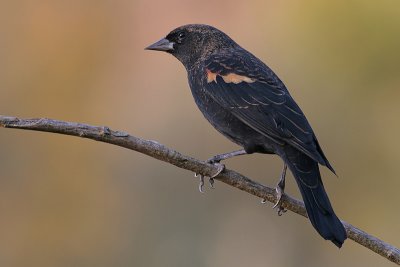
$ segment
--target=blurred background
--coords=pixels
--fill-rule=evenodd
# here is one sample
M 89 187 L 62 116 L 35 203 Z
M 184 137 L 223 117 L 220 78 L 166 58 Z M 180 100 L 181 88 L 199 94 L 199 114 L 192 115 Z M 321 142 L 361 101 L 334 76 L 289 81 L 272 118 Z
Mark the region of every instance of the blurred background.
M 400 142 L 398 138 L 400 109 L 400 2 L 392 0 L 374 1 L 299 1 L 177 1 L 27 1 L 0 1 L 0 114 L 25 117 L 45 117 L 111 127 L 148 139 L 156 140 L 185 154 L 202 159 L 238 148 L 214 131 L 197 109 L 191 95 L 183 66 L 170 55 L 143 50 L 146 46 L 166 35 L 172 28 L 189 23 L 206 23 L 218 27 L 269 65 L 285 83 L 309 119 L 327 156 L 337 171 L 339 179 L 324 168 L 322 176 L 338 217 L 396 246 L 400 246 L 399 180 Z M 125 149 L 84 139 L 45 133 L 0 129 L 0 266 L 7 266 L 345 266 L 392 266 L 389 261 L 349 240 L 341 250 L 320 238 L 306 219 L 290 212 L 279 218 L 270 203 L 261 205 L 260 199 L 217 182 L 216 189 L 200 194 L 197 189 L 198 182 L 191 173 Z M 281 160 L 273 155 L 250 155 L 227 161 L 227 166 L 269 186 L 276 186 L 282 165 Z M 299 194 L 290 175 L 286 192 L 298 198 Z

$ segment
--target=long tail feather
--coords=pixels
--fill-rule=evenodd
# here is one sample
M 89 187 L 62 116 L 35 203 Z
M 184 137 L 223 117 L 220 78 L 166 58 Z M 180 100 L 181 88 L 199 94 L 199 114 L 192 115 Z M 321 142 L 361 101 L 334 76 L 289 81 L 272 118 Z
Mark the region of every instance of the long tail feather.
M 347 237 L 346 232 L 341 222 L 336 215 L 333 210 L 330 202 L 323 185 L 320 174 L 318 163 L 294 148 L 290 147 L 285 147 L 283 155 L 285 160 L 293 174 L 297 183 L 304 201 L 308 216 L 313 226 L 322 237 L 327 240 L 331 240 L 334 244 L 340 248 Z

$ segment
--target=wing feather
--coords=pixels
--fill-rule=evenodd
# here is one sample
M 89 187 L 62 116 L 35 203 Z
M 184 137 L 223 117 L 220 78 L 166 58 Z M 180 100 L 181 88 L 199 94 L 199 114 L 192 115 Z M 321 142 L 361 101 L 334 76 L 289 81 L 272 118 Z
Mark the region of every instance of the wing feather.
M 318 162 L 324 165 L 329 164 L 319 147 L 311 127 L 303 113 L 290 95 L 286 88 L 276 75 L 265 64 L 250 57 L 250 61 L 239 54 L 221 54 L 212 56 L 206 61 L 205 66 L 206 72 L 214 74 L 216 79 L 210 80 L 205 79 L 205 91 L 217 102 L 223 107 L 228 109 L 240 120 L 253 129 L 280 145 L 288 144 L 296 148 Z

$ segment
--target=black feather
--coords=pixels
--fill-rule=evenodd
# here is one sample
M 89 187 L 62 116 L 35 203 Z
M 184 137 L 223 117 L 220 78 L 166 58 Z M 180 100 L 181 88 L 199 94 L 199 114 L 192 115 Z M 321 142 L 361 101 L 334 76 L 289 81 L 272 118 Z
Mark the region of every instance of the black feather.
M 183 26 L 174 30 L 163 39 L 151 46 L 152 50 L 166 51 L 174 56 L 183 63 L 188 73 L 189 84 L 196 103 L 206 119 L 221 133 L 235 143 L 243 147 L 247 153 L 274 153 L 279 155 L 289 167 L 293 174 L 300 189 L 310 221 L 319 234 L 340 247 L 346 238 L 345 229 L 335 214 L 325 191 L 320 175 L 318 163 L 328 167 L 331 171 L 335 172 L 324 154 L 312 129 L 304 114 L 291 96 L 283 83 L 269 67 L 249 52 L 245 50 L 224 33 L 213 27 L 205 25 L 192 24 Z

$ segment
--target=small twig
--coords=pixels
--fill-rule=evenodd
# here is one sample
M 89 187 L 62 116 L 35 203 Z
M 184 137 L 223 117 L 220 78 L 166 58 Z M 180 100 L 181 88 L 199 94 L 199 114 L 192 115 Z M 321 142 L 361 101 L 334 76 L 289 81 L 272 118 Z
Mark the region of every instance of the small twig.
M 159 160 L 164 161 L 181 168 L 206 176 L 210 176 L 217 171 L 217 167 L 211 164 L 184 155 L 157 142 L 141 139 L 124 132 L 111 130 L 107 127 L 93 126 L 85 124 L 66 122 L 42 118 L 40 119 L 22 119 L 0 115 L 0 126 L 6 128 L 12 128 L 50 132 L 81 137 L 116 145 L 142 153 Z M 400 265 L 400 250 L 397 248 L 365 232 L 346 222 L 342 221 L 349 238 L 354 241 L 375 252 L 391 261 Z M 275 190 L 260 184 L 232 170 L 226 169 L 221 173 L 215 179 L 249 193 L 262 199 L 265 199 L 273 203 L 277 201 Z M 303 203 L 285 194 L 282 198 L 282 206 L 287 209 L 292 211 L 305 217 L 307 216 Z

